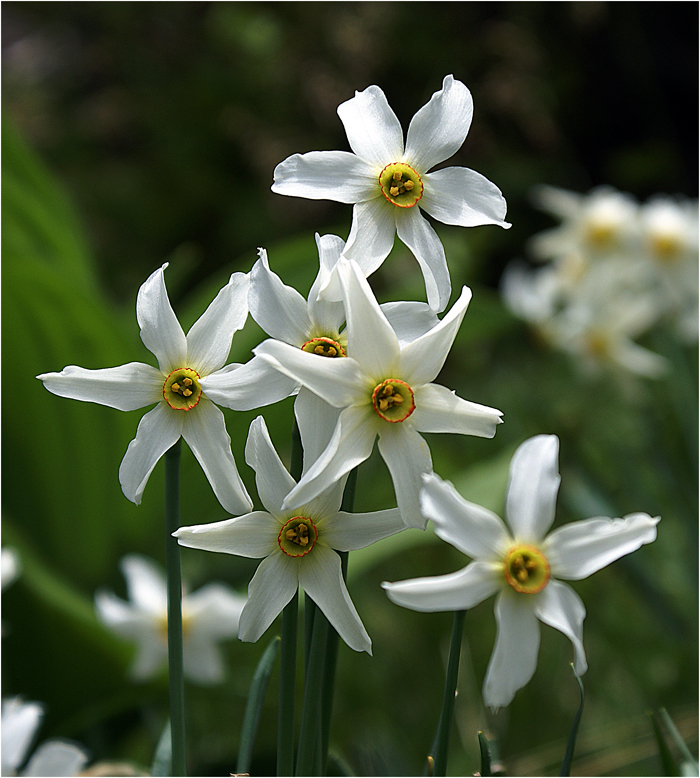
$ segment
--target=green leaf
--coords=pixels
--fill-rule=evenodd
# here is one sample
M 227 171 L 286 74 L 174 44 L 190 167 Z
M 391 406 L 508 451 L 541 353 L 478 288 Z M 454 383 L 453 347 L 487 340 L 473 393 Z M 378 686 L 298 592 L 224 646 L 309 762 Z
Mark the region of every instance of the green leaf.
M 252 680 L 242 726 L 236 772 L 240 773 L 249 773 L 253 750 L 265 696 L 270 677 L 280 648 L 281 640 L 280 636 L 275 636 L 268 645 L 257 666 Z
M 155 750 L 151 767 L 150 775 L 156 777 L 170 776 L 172 774 L 171 765 L 171 758 L 172 752 L 170 720 L 167 720 Z

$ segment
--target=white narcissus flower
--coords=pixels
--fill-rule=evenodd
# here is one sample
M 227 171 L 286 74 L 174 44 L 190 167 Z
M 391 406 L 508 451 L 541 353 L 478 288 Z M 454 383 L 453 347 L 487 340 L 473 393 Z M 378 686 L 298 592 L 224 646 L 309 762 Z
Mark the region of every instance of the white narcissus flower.
M 629 249 L 635 242 L 637 231 L 637 216 L 638 204 L 632 197 L 609 186 L 599 186 L 585 195 L 551 186 L 542 185 L 534 189 L 534 198 L 540 207 L 562 221 L 560 225 L 536 235 L 531 239 L 530 247 L 534 256 L 542 261 L 566 257 L 569 253 L 582 254 L 589 260 L 611 255 Z
M 164 573 L 148 558 L 133 554 L 123 557 L 120 565 L 127 584 L 129 603 L 108 591 L 97 591 L 95 598 L 96 612 L 101 621 L 114 633 L 137 644 L 137 653 L 129 672 L 134 680 L 143 681 L 157 673 L 167 660 L 167 588 Z M 246 600 L 245 596 L 235 593 L 223 584 L 211 583 L 192 593 L 184 593 L 182 599 L 182 619 L 184 674 L 193 682 L 203 685 L 219 683 L 225 679 L 225 669 L 217 642 L 236 637 L 241 612 Z
M 44 712 L 43 706 L 35 702 L 25 702 L 19 697 L 3 699 L 2 704 L 2 724 L 1 771 L 2 776 L 15 776 L 24 761 L 41 722 Z M 88 761 L 88 755 L 83 748 L 69 742 L 53 739 L 44 742 L 37 748 L 20 774 L 24 776 L 53 776 L 57 778 L 64 776 L 77 776 Z
M 325 199 L 354 204 L 352 224 L 344 255 L 357 261 L 366 277 L 378 268 L 392 249 L 395 235 L 412 251 L 419 263 L 425 279 L 428 302 L 435 311 L 443 311 L 450 297 L 450 280 L 444 249 L 436 233 L 421 213 L 421 209 L 442 223 L 469 227 L 488 224 L 510 227 L 505 221 L 506 203 L 499 189 L 478 172 L 462 167 L 449 167 L 430 173 L 431 168 L 455 154 L 464 142 L 472 120 L 473 106 L 471 94 L 464 84 L 449 75 L 443 80 L 443 86 L 411 119 L 404 147 L 403 131 L 382 90 L 376 86 L 369 87 L 338 107 L 338 114 L 345 128 L 352 152 L 324 151 L 292 155 L 275 168 L 272 190 L 280 194 L 315 199 Z
M 135 439 L 130 443 L 119 470 L 120 483 L 127 498 L 139 505 L 148 478 L 160 457 L 182 437 L 196 456 L 222 506 L 233 514 L 250 510 L 252 504 L 238 473 L 223 415 L 207 395 L 210 384 L 213 394 L 225 385 L 228 406 L 244 411 L 279 399 L 270 382 L 259 381 L 260 360 L 252 360 L 245 365 L 224 365 L 229 354 L 234 333 L 243 327 L 248 314 L 249 276 L 236 272 L 185 336 L 169 301 L 164 280 L 165 263 L 139 289 L 136 308 L 141 337 L 145 345 L 157 357 L 159 368 L 139 362 L 132 362 L 118 367 L 92 370 L 70 365 L 59 373 L 48 373 L 37 376 L 48 390 L 59 396 L 97 403 L 126 411 L 143 408 L 154 403 L 159 403 L 141 419 Z M 275 378 L 269 369 L 262 369 L 264 376 Z
M 466 286 L 450 311 L 435 327 L 410 342 L 402 344 L 378 304 L 365 278 L 356 263 L 342 258 L 337 265 L 348 322 L 347 358 L 336 360 L 323 359 L 278 341 L 266 340 L 255 349 L 255 353 L 341 411 L 332 438 L 323 452 L 285 499 L 284 508 L 293 507 L 312 499 L 370 456 L 375 438 L 379 435 L 379 450 L 390 470 L 400 511 L 407 526 L 424 528 L 426 522 L 420 512 L 418 499 L 422 474 L 432 470 L 430 451 L 420 432 L 449 432 L 492 437 L 501 419 L 500 411 L 461 399 L 445 387 L 432 383 L 443 366 L 472 295 Z
M 421 499 L 422 512 L 435 524 L 437 535 L 474 560 L 461 570 L 451 574 L 383 584 L 391 601 L 417 611 L 452 611 L 469 609 L 496 593 L 497 634 L 483 689 L 485 704 L 495 709 L 510 704 L 516 691 L 526 685 L 535 672 L 540 638 L 538 620 L 559 630 L 571 640 L 575 654 L 574 670 L 579 677 L 588 669 L 581 635 L 586 610 L 575 590 L 560 580 L 580 580 L 655 539 L 658 519 L 641 512 L 618 519 L 598 517 L 565 525 L 547 533 L 555 517 L 556 499 L 560 481 L 558 469 L 558 438 L 553 435 L 540 435 L 523 442 L 512 458 L 505 509 L 507 525 L 493 512 L 463 499 L 451 484 L 432 474 L 425 476 Z
M 342 479 L 294 510 L 282 508 L 286 495 L 297 485 L 277 455 L 262 417 L 257 417 L 251 425 L 246 446 L 246 461 L 255 470 L 258 493 L 265 510 L 219 522 L 180 528 L 174 534 L 180 544 L 188 547 L 252 558 L 263 558 L 249 585 L 247 602 L 241 615 L 238 635 L 241 640 L 253 642 L 259 639 L 275 618 L 290 601 L 300 586 L 317 605 L 350 648 L 371 653 L 371 641 L 355 609 L 342 576 L 340 556 L 335 552 L 357 550 L 405 529 L 397 509 L 355 514 L 340 511 L 343 488 Z

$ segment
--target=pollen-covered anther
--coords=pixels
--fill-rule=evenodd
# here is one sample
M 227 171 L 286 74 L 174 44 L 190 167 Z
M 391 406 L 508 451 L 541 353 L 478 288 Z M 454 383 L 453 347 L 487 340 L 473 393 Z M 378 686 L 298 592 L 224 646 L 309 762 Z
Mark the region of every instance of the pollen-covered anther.
M 200 401 L 202 394 L 198 373 L 190 368 L 180 368 L 171 372 L 164 382 L 163 389 L 163 396 L 167 404 L 175 410 L 192 410 Z
M 281 529 L 278 538 L 278 544 L 283 553 L 289 556 L 296 557 L 300 557 L 305 555 L 311 551 L 315 544 L 318 536 L 318 532 L 312 520 L 306 517 L 297 516 L 288 520 Z
M 548 560 L 541 550 L 534 546 L 525 544 L 517 544 L 510 549 L 506 555 L 504 566 L 504 576 L 508 584 L 519 593 L 533 594 L 539 592 L 547 585 L 551 574 Z
M 304 351 L 326 357 L 347 357 L 345 349 L 337 341 L 327 337 L 317 337 L 311 339 L 302 345 L 301 348 Z
M 372 394 L 372 403 L 375 411 L 381 418 L 392 423 L 401 422 L 408 418 L 415 409 L 414 395 L 410 386 L 402 380 L 390 378 L 376 386 Z
M 382 171 L 379 176 L 380 187 L 383 195 L 387 200 L 398 207 L 407 208 L 414 206 L 420 199 L 423 193 L 423 184 L 419 174 L 408 164 L 400 162 L 388 164 Z

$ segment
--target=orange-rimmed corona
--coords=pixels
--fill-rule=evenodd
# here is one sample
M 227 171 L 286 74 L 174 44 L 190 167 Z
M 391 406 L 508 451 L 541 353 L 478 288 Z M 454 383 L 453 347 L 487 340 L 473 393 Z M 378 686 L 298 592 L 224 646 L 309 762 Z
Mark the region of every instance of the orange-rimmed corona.
M 313 549 L 318 537 L 318 531 L 312 520 L 307 517 L 299 516 L 295 516 L 286 521 L 279 532 L 278 539 L 278 544 L 283 553 L 292 557 L 301 557 L 307 554 Z
M 526 544 L 517 544 L 510 548 L 506 555 L 504 566 L 504 576 L 508 584 L 519 593 L 533 594 L 542 591 L 549 581 L 551 574 L 550 566 L 546 557 L 541 550 L 534 546 Z
M 190 368 L 178 368 L 170 373 L 164 382 L 162 391 L 165 401 L 172 409 L 177 410 L 189 411 L 196 407 L 202 397 L 202 390 L 199 382 L 200 376 L 196 371 Z
M 414 393 L 410 386 L 405 382 L 399 379 L 389 378 L 377 385 L 374 389 L 372 395 L 372 404 L 375 411 L 382 419 L 392 423 L 396 423 L 404 421 L 412 414 L 415 409 Z
M 304 343 L 300 348 L 307 353 L 313 353 L 318 355 L 332 358 L 339 357 L 346 357 L 347 353 L 339 342 L 328 337 L 315 337 Z
M 379 182 L 383 196 L 392 204 L 404 208 L 413 207 L 421 198 L 423 194 L 423 183 L 418 173 L 408 164 L 401 162 L 394 162 L 384 167 L 379 176 Z

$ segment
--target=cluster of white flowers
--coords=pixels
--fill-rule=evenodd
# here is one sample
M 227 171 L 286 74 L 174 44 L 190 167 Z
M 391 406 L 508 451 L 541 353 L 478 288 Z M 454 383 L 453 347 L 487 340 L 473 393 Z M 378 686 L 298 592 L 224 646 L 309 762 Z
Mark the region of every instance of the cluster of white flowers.
M 667 371 L 666 359 L 635 342 L 659 323 L 667 322 L 683 342 L 698 340 L 698 203 L 659 195 L 640 205 L 632 196 L 608 187 L 599 187 L 584 195 L 543 185 L 534 191 L 538 205 L 562 223 L 530 239 L 531 258 L 546 265 L 532 269 L 522 262 L 515 262 L 505 271 L 501 287 L 506 304 L 518 316 L 530 322 L 548 343 L 574 356 L 578 365 L 586 372 L 596 372 L 605 366 L 654 379 Z
M 451 290 L 444 248 L 420 208 L 439 221 L 465 226 L 492 224 L 507 227 L 505 199 L 485 177 L 463 167 L 427 172 L 459 150 L 472 119 L 472 97 L 464 84 L 447 75 L 441 88 L 412 119 L 406 138 L 382 91 L 373 85 L 338 107 L 352 150 L 293 155 L 276 168 L 273 190 L 286 195 L 332 199 L 355 204 L 348 243 L 334 235 L 318 236 L 319 272 L 307 300 L 272 272 L 264 249 L 249 275 L 235 274 L 186 336 L 169 304 L 162 266 L 140 289 L 136 307 L 142 340 L 158 360 L 158 368 L 138 362 L 96 371 L 72 366 L 39 377 L 53 394 L 131 410 L 157 403 L 142 419 L 119 470 L 123 492 L 137 504 L 157 460 L 182 436 L 194 452 L 221 503 L 234 517 L 220 522 L 179 528 L 174 534 L 184 546 L 263 560 L 251 581 L 239 618 L 230 616 L 241 640 L 256 641 L 302 586 L 351 648 L 371 653 L 371 641 L 349 596 L 337 551 L 357 550 L 409 527 L 424 529 L 431 519 L 441 536 L 476 559 L 466 570 L 442 580 L 385 585 L 394 601 L 419 610 L 465 609 L 502 589 L 497 604 L 499 635 L 484 691 L 488 705 L 505 705 L 534 672 L 538 641 L 536 618 L 566 633 L 575 645 L 577 673 L 586 669 L 582 645 L 583 606 L 571 589 L 549 577 L 579 579 L 654 539 L 656 520 L 642 513 L 619 520 L 596 519 L 543 536 L 553 521 L 557 486 L 557 438 L 543 435 L 525 443 L 514 458 L 507 508 L 510 531 L 492 514 L 464 501 L 434 474 L 429 446 L 421 433 L 454 433 L 492 438 L 502 420 L 499 410 L 463 399 L 436 382 L 472 298 L 466 286 L 444 317 Z M 143 639 L 133 672 L 142 677 L 162 660 L 163 584 L 146 562 L 130 556 L 123 564 L 133 606 L 102 592 L 97 599 L 99 612 L 117 632 Z M 252 422 L 245 451 L 265 511 L 255 510 L 238 474 L 220 406 L 238 410 L 258 408 L 292 395 L 305 459 L 298 483 L 278 457 L 262 416 Z M 395 234 L 412 250 L 425 276 L 427 303 L 412 301 L 379 305 L 366 278 L 389 254 Z M 370 456 L 376 439 L 394 485 L 397 508 L 364 514 L 339 510 L 347 474 Z M 249 311 L 268 336 L 247 364 L 226 364 L 234 333 L 243 326 Z M 199 593 L 204 615 L 203 591 L 184 599 L 186 613 Z

